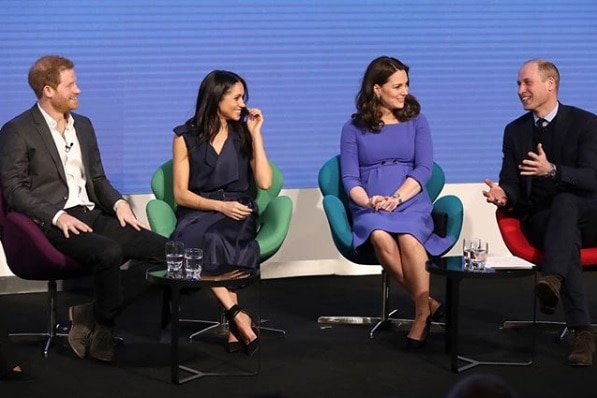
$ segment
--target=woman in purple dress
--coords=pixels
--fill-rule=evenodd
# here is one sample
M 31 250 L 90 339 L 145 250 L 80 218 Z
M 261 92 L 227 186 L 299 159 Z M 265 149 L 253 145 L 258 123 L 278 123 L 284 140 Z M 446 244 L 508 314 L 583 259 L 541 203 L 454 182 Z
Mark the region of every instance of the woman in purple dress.
M 408 67 L 395 58 L 383 56 L 372 61 L 365 72 L 356 101 L 357 111 L 343 127 L 341 138 L 341 168 L 344 187 L 349 198 L 353 219 L 353 246 L 358 252 L 366 244 L 371 244 L 382 267 L 404 287 L 415 303 L 415 318 L 406 341 L 408 347 L 418 348 L 424 345 L 432 320 L 439 320 L 445 313 L 444 306 L 429 296 L 430 277 L 424 266 L 429 255 L 440 255 L 450 248 L 452 242 L 433 233 L 432 204 L 425 187 L 431 175 L 433 164 L 432 142 L 428 123 L 420 111 L 420 105 L 409 92 Z
M 229 271 L 231 267 L 253 269 L 259 267 L 259 247 L 255 240 L 258 211 L 257 205 L 249 194 L 249 186 L 252 178 L 258 188 L 267 189 L 272 185 L 272 172 L 265 152 L 261 131 L 264 120 L 261 110 L 254 108 L 248 109 L 245 104 L 248 99 L 248 91 L 245 81 L 235 73 L 217 70 L 206 75 L 199 88 L 195 115 L 184 124 L 174 129 L 173 155 L 174 195 L 177 206 L 177 226 L 171 238 L 185 242 L 185 247 L 201 247 L 204 253 L 203 266 L 205 273 L 214 275 Z M 226 347 L 229 352 L 244 350 L 251 356 L 258 348 L 258 339 L 253 329 L 250 315 L 240 308 L 236 291 L 226 287 L 214 287 L 213 292 L 223 306 L 230 325 L 230 331 Z

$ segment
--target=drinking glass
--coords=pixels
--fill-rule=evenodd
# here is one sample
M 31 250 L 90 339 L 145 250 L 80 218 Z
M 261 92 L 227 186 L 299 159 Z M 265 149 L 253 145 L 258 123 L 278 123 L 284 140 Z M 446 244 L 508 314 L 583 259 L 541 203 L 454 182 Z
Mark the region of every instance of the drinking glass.
M 478 271 L 484 271 L 488 254 L 488 242 L 484 242 L 479 239 L 471 248 L 471 269 Z
M 463 241 L 463 247 L 464 269 L 467 270 L 473 270 L 471 260 L 473 256 L 473 252 L 475 248 L 479 248 L 481 245 L 481 240 L 478 238 L 464 238 Z
M 184 250 L 185 266 L 185 271 L 186 279 L 191 280 L 200 280 L 200 276 L 202 268 L 202 263 L 203 253 L 201 249 L 195 248 L 188 248 Z
M 184 243 L 179 241 L 169 241 L 165 243 L 165 248 L 167 267 L 167 273 L 169 278 L 182 278 L 182 270 L 184 254 Z

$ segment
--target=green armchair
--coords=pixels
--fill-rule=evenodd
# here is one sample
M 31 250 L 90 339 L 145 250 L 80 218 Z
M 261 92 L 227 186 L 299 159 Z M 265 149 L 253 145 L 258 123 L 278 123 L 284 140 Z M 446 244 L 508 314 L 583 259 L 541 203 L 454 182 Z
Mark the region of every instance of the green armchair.
M 251 195 L 255 200 L 259 208 L 260 214 L 256 239 L 260 249 L 260 261 L 264 262 L 275 254 L 281 247 L 288 233 L 293 207 L 291 199 L 287 196 L 279 196 L 283 183 L 283 177 L 279 169 L 275 164 L 270 162 L 273 173 L 272 186 L 266 190 L 258 189 L 253 183 L 250 188 Z M 172 160 L 168 160 L 159 167 L 152 176 L 151 185 L 155 198 L 149 201 L 146 206 L 146 212 L 149 224 L 153 231 L 165 237 L 169 238 L 176 226 L 176 204 L 174 200 L 173 187 Z M 190 339 L 208 331 L 219 333 L 224 333 L 227 329 L 227 323 L 222 310 L 219 321 L 192 320 L 192 321 L 211 325 L 190 336 Z M 283 330 L 260 327 L 262 331 L 271 331 L 278 334 L 285 335 Z

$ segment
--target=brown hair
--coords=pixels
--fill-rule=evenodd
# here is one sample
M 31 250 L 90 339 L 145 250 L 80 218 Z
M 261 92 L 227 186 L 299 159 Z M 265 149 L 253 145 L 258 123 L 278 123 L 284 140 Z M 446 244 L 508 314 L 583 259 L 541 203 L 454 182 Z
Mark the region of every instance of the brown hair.
M 409 67 L 404 64 L 395 58 L 385 56 L 381 56 L 373 60 L 369 65 L 366 70 L 362 80 L 361 88 L 356 97 L 356 104 L 357 112 L 351 116 L 355 126 L 364 127 L 375 132 L 379 132 L 384 124 L 380 117 L 379 108 L 379 100 L 375 94 L 373 89 L 374 85 L 384 85 L 392 75 L 399 70 L 403 70 L 408 75 Z M 405 99 L 405 104 L 403 108 L 393 110 L 394 116 L 401 122 L 407 121 L 417 116 L 420 112 L 420 105 L 414 96 L 408 94 Z
M 65 70 L 69 70 L 74 68 L 74 63 L 68 59 L 60 56 L 52 55 L 48 55 L 40 58 L 33 64 L 29 71 L 28 78 L 28 82 L 38 99 L 42 97 L 43 89 L 46 85 L 56 89 L 60 82 L 60 73 Z

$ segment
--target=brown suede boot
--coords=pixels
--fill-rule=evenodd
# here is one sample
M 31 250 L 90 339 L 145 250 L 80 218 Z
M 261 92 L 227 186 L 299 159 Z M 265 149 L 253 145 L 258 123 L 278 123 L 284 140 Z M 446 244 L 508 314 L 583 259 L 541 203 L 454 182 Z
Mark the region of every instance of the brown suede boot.
M 71 347 L 77 356 L 82 359 L 87 355 L 87 351 L 89 347 L 91 336 L 95 327 L 94 307 L 93 303 L 86 303 L 69 308 L 69 318 L 71 322 L 71 327 L 68 334 L 68 342 Z
M 101 361 L 110 362 L 114 361 L 115 357 L 115 347 L 116 345 L 111 328 L 97 323 L 95 330 L 92 335 L 89 350 L 89 355 L 94 358 Z
M 571 366 L 591 366 L 593 365 L 596 349 L 595 337 L 591 330 L 580 330 L 575 332 L 573 350 L 569 356 L 568 361 Z
M 560 299 L 561 280 L 555 275 L 544 275 L 546 276 L 539 277 L 536 286 L 536 294 L 540 303 L 540 312 L 547 314 L 553 314 Z

